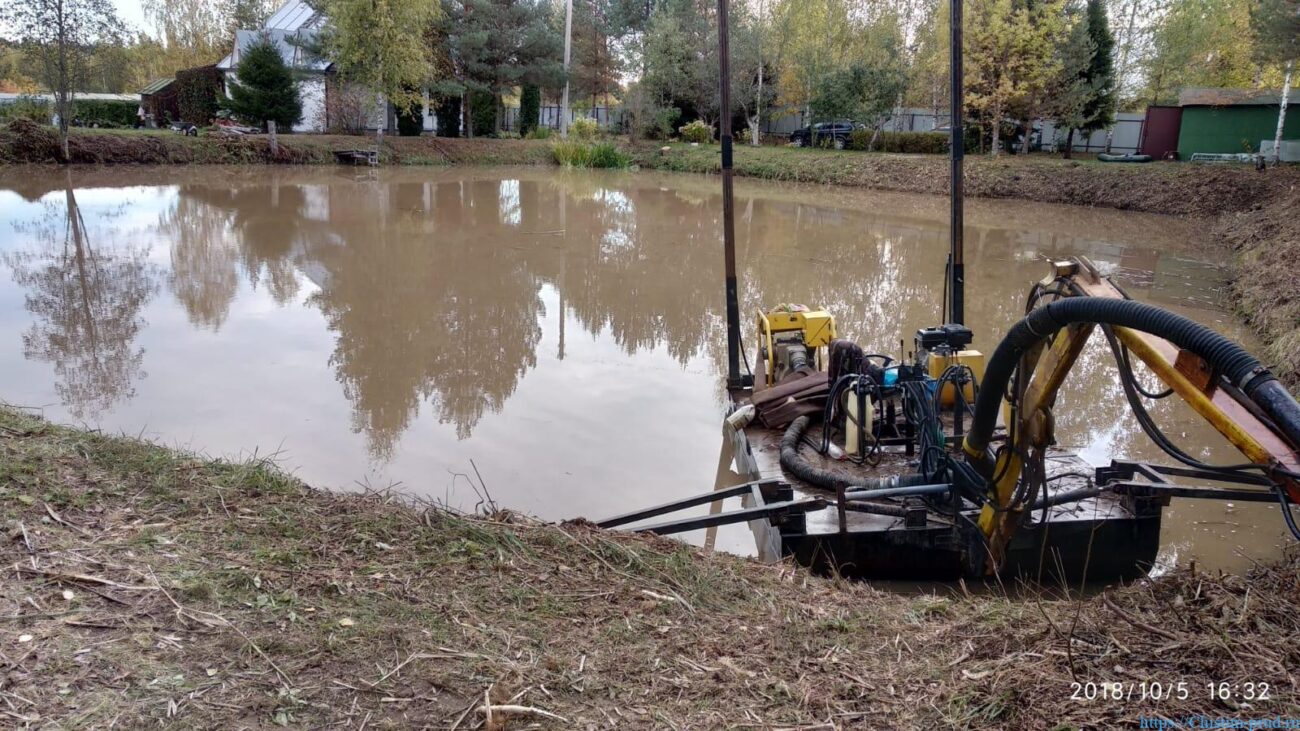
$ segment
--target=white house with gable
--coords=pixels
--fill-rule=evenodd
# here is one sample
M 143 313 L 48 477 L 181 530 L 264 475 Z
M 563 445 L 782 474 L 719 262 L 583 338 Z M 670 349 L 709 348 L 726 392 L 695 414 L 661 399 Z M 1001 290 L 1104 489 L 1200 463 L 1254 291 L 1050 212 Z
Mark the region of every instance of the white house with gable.
M 297 83 L 303 107 L 303 117 L 293 128 L 294 132 L 325 132 L 340 126 L 340 115 L 361 115 L 370 118 L 361 125 L 370 131 L 380 127 L 386 130 L 392 129 L 395 123 L 387 109 L 374 110 L 376 98 L 363 90 L 337 83 L 333 62 L 312 54 L 308 49 L 325 22 L 325 17 L 303 0 L 288 0 L 258 29 L 237 29 L 233 50 L 216 65 L 229 80 L 236 79 L 236 71 L 243 52 L 265 36 L 277 47 L 286 63 L 299 76 Z M 426 104 L 423 128 L 431 132 L 435 125 L 434 115 Z M 362 109 L 371 110 L 363 115 Z

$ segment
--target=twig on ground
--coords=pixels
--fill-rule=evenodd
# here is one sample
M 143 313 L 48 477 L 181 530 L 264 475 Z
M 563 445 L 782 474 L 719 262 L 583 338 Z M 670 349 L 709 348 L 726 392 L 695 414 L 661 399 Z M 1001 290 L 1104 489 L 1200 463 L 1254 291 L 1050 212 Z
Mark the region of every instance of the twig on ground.
M 1180 641 L 1179 637 L 1171 632 L 1142 621 L 1128 613 L 1113 602 L 1109 596 L 1108 592 L 1102 592 L 1101 597 L 1104 604 L 1123 619 L 1134 626 L 1173 641 Z
M 492 720 L 492 714 L 497 713 L 519 715 L 529 715 L 538 716 L 567 723 L 568 719 L 551 712 L 536 707 L 516 705 L 489 705 L 485 700 L 485 705 L 479 708 L 479 712 L 485 715 L 488 725 Z

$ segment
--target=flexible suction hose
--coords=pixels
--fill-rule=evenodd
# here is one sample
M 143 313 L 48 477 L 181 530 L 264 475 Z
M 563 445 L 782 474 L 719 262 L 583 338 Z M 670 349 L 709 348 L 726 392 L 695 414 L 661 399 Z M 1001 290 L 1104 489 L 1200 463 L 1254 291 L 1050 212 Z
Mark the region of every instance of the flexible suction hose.
M 1206 327 L 1160 308 L 1130 300 L 1083 297 L 1068 297 L 1035 309 L 1013 327 L 998 346 L 988 362 L 976 402 L 972 425 L 964 446 L 970 457 L 983 458 L 994 431 L 997 415 L 1013 374 L 1022 356 L 1032 347 L 1067 325 L 1085 323 L 1120 326 L 1156 335 L 1203 358 L 1213 370 L 1244 391 L 1277 425 L 1293 445 L 1300 445 L 1300 406 L 1257 359 L 1234 342 Z
M 784 434 L 780 444 L 780 463 L 784 470 L 810 485 L 829 490 L 837 490 L 841 487 L 864 490 L 877 490 L 928 484 L 925 475 L 915 474 L 878 478 L 856 479 L 811 465 L 799 455 L 799 447 L 802 438 L 810 423 L 810 416 L 800 416 L 791 423 Z

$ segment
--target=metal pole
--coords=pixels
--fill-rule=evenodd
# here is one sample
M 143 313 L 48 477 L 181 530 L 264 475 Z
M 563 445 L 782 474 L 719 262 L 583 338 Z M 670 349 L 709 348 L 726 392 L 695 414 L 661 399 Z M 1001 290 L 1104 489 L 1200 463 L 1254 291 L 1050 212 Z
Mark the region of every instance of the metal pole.
M 950 116 L 951 120 L 950 227 L 949 291 L 950 295 L 948 322 L 962 324 L 964 319 L 964 254 L 963 171 L 964 149 L 963 122 L 963 81 L 962 34 L 963 0 L 950 0 L 950 53 L 951 89 Z
M 571 57 L 572 21 L 573 0 L 566 0 L 565 29 L 565 40 L 563 64 L 565 76 L 565 82 L 562 94 L 562 103 L 560 111 L 560 136 L 567 139 L 569 123 L 570 87 L 569 77 Z
M 733 145 L 730 95 L 728 5 L 727 0 L 718 0 L 718 26 L 720 81 L 720 128 L 721 168 L 723 195 L 723 221 L 726 299 L 728 369 L 727 384 L 730 389 L 742 388 L 746 385 L 740 372 L 740 330 L 735 248 L 733 173 Z

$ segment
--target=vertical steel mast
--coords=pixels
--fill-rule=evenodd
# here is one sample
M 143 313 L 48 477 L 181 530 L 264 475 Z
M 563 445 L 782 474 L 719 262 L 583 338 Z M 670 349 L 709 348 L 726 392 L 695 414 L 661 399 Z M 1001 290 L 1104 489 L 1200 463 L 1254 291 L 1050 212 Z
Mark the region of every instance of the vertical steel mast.
M 720 82 L 720 133 L 723 210 L 728 366 L 727 385 L 731 390 L 747 385 L 740 372 L 740 330 L 735 245 L 733 176 L 733 146 L 730 92 L 728 0 L 717 0 Z
M 950 129 L 950 252 L 948 272 L 949 313 L 945 313 L 949 323 L 964 324 L 964 257 L 963 166 L 964 156 L 963 111 L 963 60 L 962 56 L 963 38 L 962 30 L 963 10 L 963 0 L 950 0 L 950 72 L 951 78 Z

